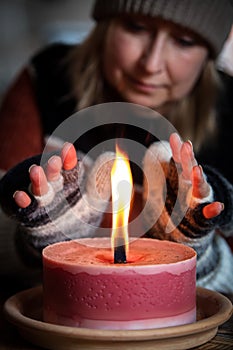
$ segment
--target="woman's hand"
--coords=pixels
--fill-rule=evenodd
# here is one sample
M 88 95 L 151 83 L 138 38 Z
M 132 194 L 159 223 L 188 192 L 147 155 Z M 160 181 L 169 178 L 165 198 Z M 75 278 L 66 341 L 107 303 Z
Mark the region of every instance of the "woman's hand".
M 49 159 L 45 156 L 48 160 L 45 165 L 41 166 L 41 157 L 37 156 L 27 159 L 13 168 L 6 174 L 2 180 L 0 189 L 7 199 L 3 204 L 4 211 L 18 222 L 17 239 L 19 249 L 19 253 L 24 257 L 29 257 L 35 262 L 41 259 L 41 253 L 44 247 L 50 244 L 60 241 L 92 236 L 98 230 L 102 231 L 101 223 L 109 203 L 111 192 L 111 185 L 110 176 L 113 163 L 115 158 L 115 154 L 111 152 L 102 153 L 94 162 L 87 156 L 80 154 L 79 160 L 74 146 L 70 143 L 65 143 L 61 151 L 60 155 L 53 155 Z
M 192 196 L 199 199 L 203 199 L 209 195 L 210 191 L 210 187 L 206 180 L 201 166 L 197 164 L 194 154 L 192 144 L 190 141 L 182 142 L 178 134 L 174 133 L 170 136 L 170 144 L 174 161 L 181 166 L 182 170 L 182 175 L 184 179 L 192 183 Z M 209 219 L 214 217 L 220 214 L 224 208 L 223 203 L 219 202 L 213 202 L 203 207 L 203 214 L 205 218 Z
M 45 195 L 48 191 L 48 181 L 50 182 L 58 180 L 60 176 L 62 169 L 67 171 L 71 170 L 76 166 L 78 161 L 76 151 L 74 147 L 71 143 L 65 143 L 61 151 L 61 156 L 53 156 L 49 159 L 45 171 L 42 166 L 36 165 L 32 165 L 29 170 L 29 174 L 31 182 L 31 190 L 33 195 L 37 196 L 41 196 Z M 24 208 L 28 207 L 31 203 L 31 199 L 27 193 L 23 191 L 16 191 L 14 194 L 14 199 L 16 203 L 20 208 Z

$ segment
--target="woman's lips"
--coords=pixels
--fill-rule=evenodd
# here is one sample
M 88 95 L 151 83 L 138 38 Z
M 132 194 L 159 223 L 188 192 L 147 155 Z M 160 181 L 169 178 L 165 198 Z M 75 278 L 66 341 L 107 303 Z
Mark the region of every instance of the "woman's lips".
M 130 83 L 134 86 L 136 90 L 147 93 L 151 93 L 156 91 L 156 90 L 164 88 L 164 84 L 156 84 L 139 80 L 133 78 L 129 78 Z

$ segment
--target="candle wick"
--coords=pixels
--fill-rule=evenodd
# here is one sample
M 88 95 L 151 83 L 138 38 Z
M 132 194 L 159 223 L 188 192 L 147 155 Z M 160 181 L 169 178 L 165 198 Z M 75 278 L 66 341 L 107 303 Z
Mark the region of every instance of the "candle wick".
M 121 245 L 114 247 L 114 264 L 119 264 L 128 262 L 126 260 L 126 256 L 125 247 L 124 245 Z

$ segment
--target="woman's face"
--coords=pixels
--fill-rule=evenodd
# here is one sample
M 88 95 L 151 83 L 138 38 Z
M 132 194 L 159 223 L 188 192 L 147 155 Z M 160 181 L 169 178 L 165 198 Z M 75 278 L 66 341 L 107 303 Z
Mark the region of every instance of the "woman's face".
M 170 104 L 174 101 L 180 100 L 191 91 L 197 80 L 205 64 L 208 54 L 208 50 L 195 35 L 171 23 L 147 17 L 139 16 L 129 16 L 116 19 L 111 24 L 107 33 L 103 58 L 103 68 L 106 79 L 116 90 L 125 101 L 142 105 L 147 107 L 154 108 L 163 113 Z

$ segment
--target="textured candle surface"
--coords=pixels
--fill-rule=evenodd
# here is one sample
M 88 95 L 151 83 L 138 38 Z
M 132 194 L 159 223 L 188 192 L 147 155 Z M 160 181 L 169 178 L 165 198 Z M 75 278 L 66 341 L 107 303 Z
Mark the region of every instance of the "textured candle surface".
M 151 239 L 137 239 L 130 243 L 129 254 L 126 264 L 114 264 L 110 248 L 109 249 L 110 240 L 106 238 L 94 238 L 58 243 L 45 248 L 43 252 L 44 280 L 44 320 L 48 322 L 73 326 L 110 329 L 131 329 L 160 327 L 194 322 L 196 314 L 196 256 L 195 251 L 186 246 L 170 242 Z

